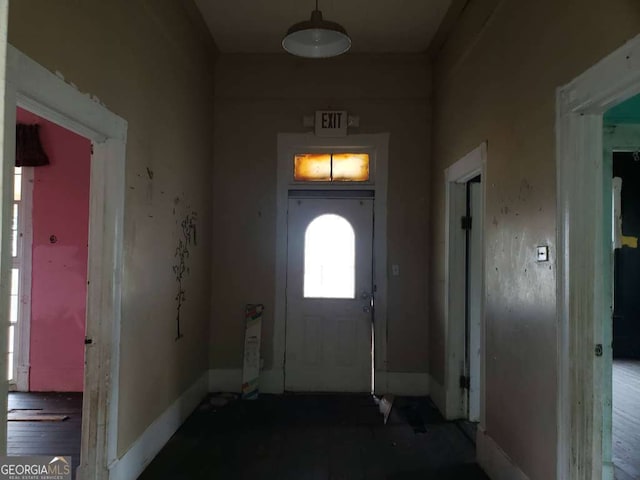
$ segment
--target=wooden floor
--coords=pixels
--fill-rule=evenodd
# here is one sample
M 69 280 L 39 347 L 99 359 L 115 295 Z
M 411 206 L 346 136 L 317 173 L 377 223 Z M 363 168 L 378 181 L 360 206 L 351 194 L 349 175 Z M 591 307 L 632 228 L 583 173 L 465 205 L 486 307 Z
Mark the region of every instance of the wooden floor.
M 415 399 L 397 398 L 387 425 L 383 424 L 382 416 L 370 395 L 290 395 L 276 396 L 262 395 L 258 401 L 236 401 L 219 409 L 206 402 L 183 425 L 141 476 L 142 480 L 253 479 L 349 479 L 379 479 L 484 480 L 489 479 L 474 462 L 474 445 L 456 423 L 445 422 L 427 398 Z
M 640 480 L 640 360 L 614 360 L 613 375 L 613 452 L 616 480 Z
M 69 416 L 66 421 L 44 422 L 8 422 L 8 436 L 7 441 L 8 455 L 14 456 L 21 455 L 46 455 L 71 456 L 74 473 L 79 463 L 80 453 L 82 403 L 82 393 L 27 393 L 11 392 L 8 399 L 9 409 L 33 410 L 38 409 L 51 413 L 62 414 Z

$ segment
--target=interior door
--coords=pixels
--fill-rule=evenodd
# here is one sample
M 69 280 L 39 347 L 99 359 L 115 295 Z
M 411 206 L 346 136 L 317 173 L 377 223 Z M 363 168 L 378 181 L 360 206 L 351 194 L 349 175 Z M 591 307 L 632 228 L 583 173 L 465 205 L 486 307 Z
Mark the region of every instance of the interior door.
M 372 282 L 373 220 L 373 199 L 343 198 L 290 198 L 288 208 L 288 246 L 285 387 L 287 391 L 328 392 L 370 392 L 372 368 L 372 328 L 373 310 Z
M 483 228 L 482 201 L 482 187 L 479 179 L 468 182 L 468 215 L 472 218 L 468 233 L 467 262 L 467 343 L 467 351 L 469 374 L 469 386 L 468 419 L 473 422 L 480 422 L 481 357 L 482 285 L 482 267 L 482 232 Z

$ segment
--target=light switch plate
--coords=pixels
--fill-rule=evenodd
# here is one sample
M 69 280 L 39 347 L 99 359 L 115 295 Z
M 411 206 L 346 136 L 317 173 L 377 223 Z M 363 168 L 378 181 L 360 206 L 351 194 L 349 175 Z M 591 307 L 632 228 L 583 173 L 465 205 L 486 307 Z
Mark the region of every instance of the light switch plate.
M 392 275 L 395 276 L 399 276 L 399 265 L 395 264 L 393 264 L 392 267 Z
M 545 262 L 549 260 L 549 247 L 547 246 L 538 246 L 536 249 L 536 261 L 539 262 Z

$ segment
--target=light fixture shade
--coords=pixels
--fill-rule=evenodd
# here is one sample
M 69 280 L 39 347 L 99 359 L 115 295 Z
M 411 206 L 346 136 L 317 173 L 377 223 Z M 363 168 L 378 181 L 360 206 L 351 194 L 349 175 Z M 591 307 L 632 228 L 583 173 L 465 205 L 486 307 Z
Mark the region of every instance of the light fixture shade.
M 288 31 L 282 42 L 282 46 L 287 52 L 297 56 L 312 58 L 324 58 L 338 56 L 348 51 L 351 46 L 351 40 L 344 28 L 340 25 L 334 22 L 326 21 L 322 18 L 322 13 L 318 10 L 314 10 L 309 21 L 300 22 L 292 26 Z

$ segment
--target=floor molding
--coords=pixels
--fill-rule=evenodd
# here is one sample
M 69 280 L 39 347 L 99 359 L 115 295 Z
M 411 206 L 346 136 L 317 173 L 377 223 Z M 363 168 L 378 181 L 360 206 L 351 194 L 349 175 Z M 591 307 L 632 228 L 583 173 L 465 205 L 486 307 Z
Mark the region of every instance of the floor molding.
M 153 422 L 135 442 L 122 458 L 115 461 L 109 468 L 109 478 L 113 480 L 135 480 L 143 472 L 146 467 L 160 451 L 175 432 L 195 409 L 208 392 L 209 371 L 205 373 L 171 405 L 166 411 Z
M 478 463 L 488 476 L 493 480 L 529 480 L 528 478 L 500 447 L 485 431 L 478 429 L 476 439 L 476 451 Z
M 378 372 L 375 391 L 377 395 L 387 393 L 406 396 L 429 396 L 431 380 L 428 373 L 382 372 Z M 242 369 L 210 369 L 209 374 L 209 392 L 223 392 L 240 393 L 242 380 Z M 260 392 L 270 394 L 284 394 L 284 379 L 282 371 L 274 370 L 265 370 L 260 373 Z
M 208 386 L 209 392 L 222 392 L 239 393 L 241 392 L 242 378 L 242 368 L 236 369 L 213 369 L 209 370 L 209 384 Z

